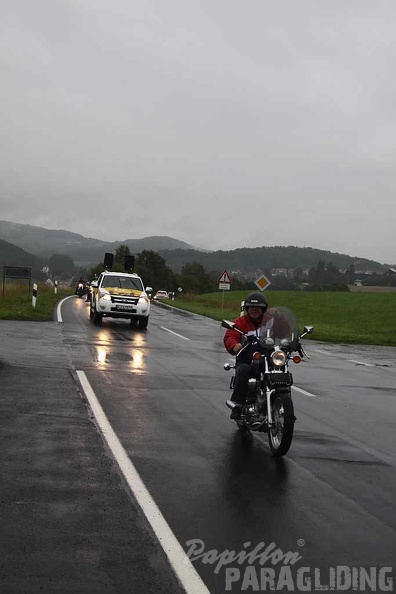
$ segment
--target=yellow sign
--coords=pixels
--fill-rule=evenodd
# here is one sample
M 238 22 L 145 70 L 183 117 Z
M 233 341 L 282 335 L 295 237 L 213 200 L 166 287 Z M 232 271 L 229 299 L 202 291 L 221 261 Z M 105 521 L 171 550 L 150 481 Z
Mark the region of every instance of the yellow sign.
M 271 283 L 271 281 L 263 274 L 254 281 L 254 284 L 262 291 L 264 291 Z

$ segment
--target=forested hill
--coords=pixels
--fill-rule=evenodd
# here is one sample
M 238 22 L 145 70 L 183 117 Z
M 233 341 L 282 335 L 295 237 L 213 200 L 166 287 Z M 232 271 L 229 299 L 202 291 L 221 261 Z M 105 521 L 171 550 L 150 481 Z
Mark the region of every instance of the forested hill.
M 27 267 L 31 268 L 34 275 L 41 277 L 41 270 L 44 265 L 44 261 L 40 258 L 27 252 L 24 250 L 10 243 L 0 239 L 0 268 L 1 274 L 3 274 L 4 266 Z
M 156 236 L 112 242 L 89 238 L 63 230 L 49 230 L 41 227 L 4 221 L 0 221 L 0 238 L 29 253 L 40 258 L 48 258 L 55 254 L 62 254 L 70 257 L 76 266 L 89 268 L 103 261 L 105 252 L 115 252 L 120 245 L 126 245 L 134 255 L 144 250 L 157 252 L 164 258 L 169 268 L 179 273 L 185 264 L 193 262 L 199 263 L 209 272 L 221 272 L 226 268 L 229 272 L 238 271 L 242 274 L 261 272 L 265 273 L 277 268 L 288 269 L 317 267 L 318 262 L 331 263 L 339 270 L 347 270 L 353 265 L 356 271 L 382 272 L 389 267 L 396 267 L 395 263 L 381 263 L 371 260 L 308 247 L 282 246 L 239 248 L 229 251 L 202 251 L 187 243 L 167 236 Z M 0 256 L 10 252 L 3 243 L 0 247 Z M 28 265 L 25 260 L 24 265 Z
M 203 252 L 192 250 L 163 250 L 159 252 L 170 268 L 176 272 L 180 272 L 184 264 L 194 261 L 199 263 L 208 271 L 221 271 L 225 269 L 230 272 L 238 271 L 244 273 L 254 273 L 259 271 L 265 273 L 277 268 L 293 269 L 298 268 L 304 269 L 317 266 L 318 262 L 331 263 L 340 270 L 347 270 L 353 265 L 356 271 L 380 272 L 385 270 L 389 265 L 370 260 L 313 248 L 303 248 L 292 246 L 272 246 L 274 247 L 240 248 L 230 251 Z

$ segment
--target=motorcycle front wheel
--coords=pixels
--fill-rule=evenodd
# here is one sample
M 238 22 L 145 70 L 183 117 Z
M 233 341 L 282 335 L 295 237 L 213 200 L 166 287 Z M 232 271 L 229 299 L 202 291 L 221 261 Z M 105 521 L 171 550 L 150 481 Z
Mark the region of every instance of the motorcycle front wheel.
M 291 398 L 291 394 L 288 390 L 287 392 L 278 392 L 276 393 L 272 403 L 272 418 L 274 425 L 270 427 L 268 433 L 270 449 L 275 457 L 280 457 L 285 455 L 288 451 L 292 441 L 294 429 L 294 423 L 295 419 L 294 414 L 294 406 Z

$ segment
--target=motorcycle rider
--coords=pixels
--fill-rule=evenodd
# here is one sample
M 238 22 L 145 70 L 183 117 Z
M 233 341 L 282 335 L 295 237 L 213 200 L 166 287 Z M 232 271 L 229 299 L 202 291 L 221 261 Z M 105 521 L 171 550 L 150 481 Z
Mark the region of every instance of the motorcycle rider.
M 248 335 L 259 336 L 261 327 L 263 323 L 264 315 L 268 308 L 268 304 L 264 295 L 258 292 L 252 292 L 247 297 L 244 303 L 244 314 L 234 320 L 235 328 Z M 239 419 L 248 388 L 247 384 L 251 374 L 251 363 L 253 352 L 257 349 L 248 345 L 236 360 L 235 369 L 235 377 L 233 393 L 230 400 L 235 403 L 230 416 L 231 419 Z M 244 345 L 242 335 L 234 329 L 228 329 L 224 336 L 224 345 L 226 349 L 230 354 L 235 356 L 240 352 Z
M 75 294 L 78 294 L 79 285 L 82 284 L 83 288 L 83 294 L 85 294 L 86 290 L 86 281 L 81 275 L 80 277 L 76 284 L 75 290 Z

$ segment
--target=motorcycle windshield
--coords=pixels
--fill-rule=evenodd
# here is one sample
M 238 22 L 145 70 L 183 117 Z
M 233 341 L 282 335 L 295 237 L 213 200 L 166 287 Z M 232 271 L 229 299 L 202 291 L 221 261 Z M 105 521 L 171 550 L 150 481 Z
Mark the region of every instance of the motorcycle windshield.
M 271 337 L 275 341 L 275 345 L 278 345 L 282 339 L 287 339 L 290 343 L 290 350 L 297 350 L 299 332 L 297 320 L 293 312 L 289 308 L 282 306 L 270 307 L 265 314 L 259 332 L 260 338 Z

